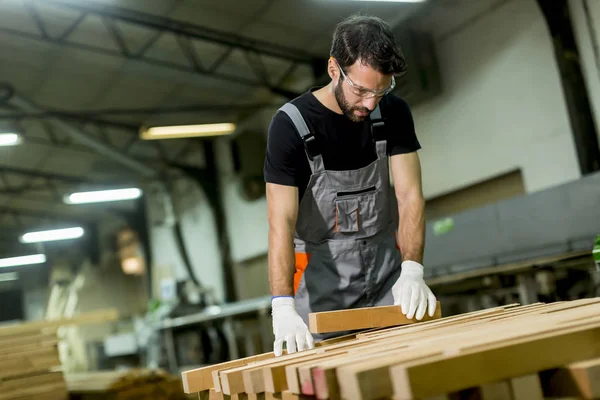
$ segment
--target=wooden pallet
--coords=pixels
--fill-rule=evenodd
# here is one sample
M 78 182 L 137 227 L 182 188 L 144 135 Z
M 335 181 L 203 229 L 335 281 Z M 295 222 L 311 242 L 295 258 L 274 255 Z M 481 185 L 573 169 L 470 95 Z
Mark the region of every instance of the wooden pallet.
M 55 400 L 67 400 L 69 396 L 61 368 L 61 364 L 57 345 L 58 341 L 57 329 L 62 326 L 73 324 L 79 324 L 110 320 L 116 319 L 118 315 L 115 310 L 103 310 L 98 312 L 86 313 L 71 319 L 47 320 L 21 323 L 0 327 L 0 400 L 38 400 L 42 399 Z
M 515 304 L 404 326 L 367 331 L 330 342 L 321 342 L 315 349 L 276 357 L 269 353 L 188 371 L 182 373 L 184 392 L 197 394 L 200 399 L 411 399 L 485 399 L 535 400 L 549 397 L 600 398 L 600 298 L 522 306 Z

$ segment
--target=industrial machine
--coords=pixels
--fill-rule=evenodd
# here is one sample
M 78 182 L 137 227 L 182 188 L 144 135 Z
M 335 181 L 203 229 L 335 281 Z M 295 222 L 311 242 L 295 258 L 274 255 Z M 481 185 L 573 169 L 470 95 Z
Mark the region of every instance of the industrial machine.
M 430 222 L 427 226 L 425 260 L 426 278 L 445 306 L 445 315 L 513 302 L 528 303 L 543 301 L 569 300 L 599 295 L 600 271 L 597 267 L 600 256 L 599 244 L 600 224 L 600 172 L 575 181 L 534 193 L 509 199 Z

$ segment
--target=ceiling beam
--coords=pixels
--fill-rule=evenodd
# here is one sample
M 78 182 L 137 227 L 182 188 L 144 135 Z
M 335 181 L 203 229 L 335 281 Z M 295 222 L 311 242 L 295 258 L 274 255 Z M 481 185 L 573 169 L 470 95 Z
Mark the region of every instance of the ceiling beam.
M 69 119 L 101 125 L 115 125 L 116 128 L 128 129 L 137 132 L 139 126 L 131 124 L 117 122 L 96 118 L 103 117 L 120 117 L 124 116 L 129 117 L 138 115 L 145 116 L 150 115 L 155 116 L 159 115 L 209 112 L 254 111 L 258 111 L 268 108 L 272 108 L 276 109 L 282 105 L 278 104 L 261 103 L 259 104 L 195 104 L 179 106 L 164 106 L 141 108 L 124 108 L 102 109 L 71 112 L 73 111 L 47 110 L 37 113 L 16 112 L 8 113 L 0 113 L 0 119 L 16 120 L 31 119 L 43 119 L 55 117 L 65 119 Z
M 292 70 L 298 65 L 306 65 L 310 67 L 314 77 L 321 76 L 326 67 L 326 57 L 310 54 L 302 50 L 253 39 L 239 35 L 213 29 L 160 16 L 90 1 L 76 2 L 57 0 L 34 0 L 29 7 L 23 7 L 38 27 L 39 34 L 8 28 L 0 28 L 0 32 L 6 33 L 80 49 L 123 58 L 134 61 L 210 77 L 252 87 L 264 87 L 279 95 L 294 99 L 299 94 L 282 86 L 282 81 L 276 82 L 270 77 L 264 74 L 264 62 L 260 56 L 274 57 L 289 63 Z M 101 17 L 108 34 L 113 40 L 115 48 L 111 49 L 92 43 L 77 43 L 69 41 L 69 37 L 79 28 L 89 14 Z M 45 22 L 36 7 L 35 3 L 74 10 L 82 14 L 60 35 L 49 35 L 45 28 Z M 172 35 L 177 43 L 182 56 L 187 60 L 186 64 L 148 57 L 148 53 L 164 34 Z M 136 51 L 126 36 L 114 23 L 116 21 L 127 23 L 153 31 L 153 35 L 147 43 Z M 222 46 L 224 50 L 223 54 L 211 64 L 203 63 L 191 42 L 201 41 Z M 246 56 L 249 69 L 255 73 L 255 78 L 249 78 L 240 67 L 233 70 L 236 72 L 223 72 L 221 67 L 232 54 L 232 50 L 241 50 Z
M 63 197 L 60 187 L 66 185 L 87 185 L 89 190 L 99 190 L 102 188 L 107 188 L 111 189 L 121 187 L 127 187 L 136 186 L 137 184 L 133 182 L 114 182 L 94 180 L 90 179 L 53 173 L 49 173 L 33 170 L 4 166 L 0 166 L 0 194 L 9 195 L 18 195 L 34 191 L 48 191 L 58 201 L 62 201 Z M 6 177 L 10 175 L 15 175 L 25 177 L 23 183 L 16 185 L 11 184 L 9 179 Z M 35 182 L 41 178 L 42 182 Z
M 77 141 L 95 150 L 99 153 L 113 160 L 147 178 L 157 178 L 161 175 L 160 171 L 149 166 L 131 156 L 129 156 L 113 146 L 96 139 L 89 134 L 81 130 L 69 123 L 59 118 L 52 118 L 51 121 L 63 132 L 67 134 Z M 14 94 L 11 98 L 10 102 L 24 112 L 39 113 L 44 111 L 32 101 L 19 94 Z
M 0 206 L 0 220 L 6 216 L 10 216 L 14 217 L 18 220 L 19 217 L 23 217 L 39 219 L 41 220 L 69 224 L 67 223 L 87 224 L 92 222 L 92 220 L 88 218 L 82 218 L 77 216 L 69 215 L 60 212 L 52 211 L 47 212 L 6 206 Z
M 43 172 L 30 169 L 18 168 L 10 166 L 0 166 L 0 174 L 7 173 L 21 175 L 33 178 L 42 178 L 48 180 L 56 181 L 60 181 L 66 183 L 74 184 L 78 184 L 94 182 L 93 180 L 83 178 L 79 177 L 61 174 Z

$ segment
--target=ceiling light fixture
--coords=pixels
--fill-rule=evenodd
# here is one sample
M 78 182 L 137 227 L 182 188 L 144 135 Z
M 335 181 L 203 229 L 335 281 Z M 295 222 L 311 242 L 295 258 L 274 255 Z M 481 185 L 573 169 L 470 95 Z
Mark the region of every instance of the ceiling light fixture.
M 0 282 L 3 282 L 14 281 L 18 280 L 18 274 L 15 272 L 10 272 L 8 273 L 1 273 L 0 276 Z
M 380 2 L 394 2 L 413 3 L 418 3 L 428 1 L 426 0 L 352 0 L 355 1 L 361 1 Z
M 143 128 L 140 132 L 140 137 L 144 140 L 167 139 L 194 137 L 218 136 L 231 134 L 235 131 L 236 125 L 232 123 L 218 123 L 214 124 L 185 125 L 173 126 L 163 126 L 147 128 Z
M 51 230 L 32 232 L 28 232 L 21 236 L 20 241 L 23 243 L 35 243 L 51 241 L 55 241 L 75 239 L 81 237 L 84 233 L 84 229 L 80 227 L 73 228 L 69 228 Z
M 18 144 L 21 142 L 21 138 L 19 134 L 11 132 L 3 132 L 1 133 L 0 134 L 0 146 L 13 146 Z
M 109 202 L 130 200 L 139 198 L 142 194 L 142 190 L 137 188 L 127 188 L 125 189 L 117 189 L 82 192 L 72 193 L 64 198 L 64 202 L 68 204 L 80 204 L 104 202 Z
M 23 256 L 7 258 L 0 259 L 0 268 L 5 268 L 19 266 L 27 265 L 40 264 L 46 262 L 46 258 L 44 254 L 34 254 L 36 255 Z

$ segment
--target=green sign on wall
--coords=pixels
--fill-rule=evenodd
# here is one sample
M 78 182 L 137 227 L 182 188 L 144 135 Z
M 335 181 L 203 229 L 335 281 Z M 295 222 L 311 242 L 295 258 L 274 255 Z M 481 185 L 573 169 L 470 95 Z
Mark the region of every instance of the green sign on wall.
M 448 217 L 441 220 L 436 221 L 433 226 L 433 229 L 434 235 L 439 236 L 447 233 L 453 230 L 454 226 L 454 221 L 452 218 Z

